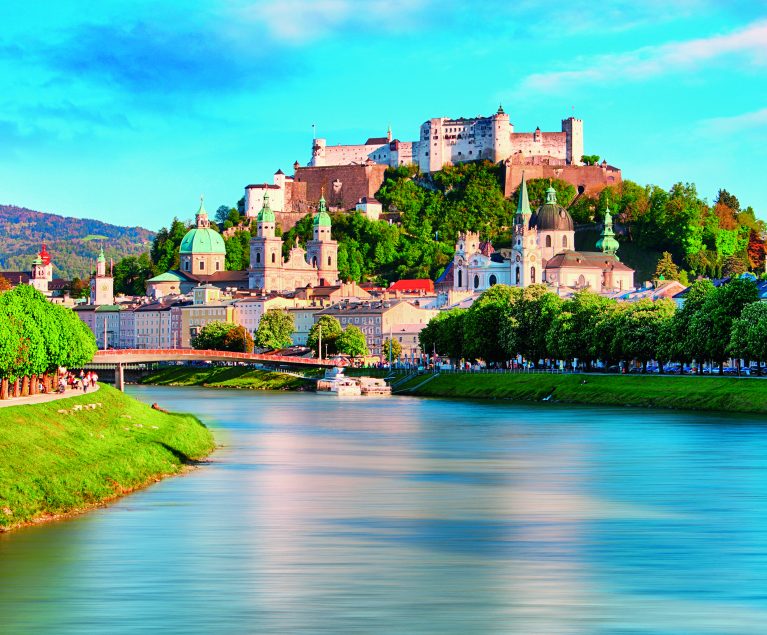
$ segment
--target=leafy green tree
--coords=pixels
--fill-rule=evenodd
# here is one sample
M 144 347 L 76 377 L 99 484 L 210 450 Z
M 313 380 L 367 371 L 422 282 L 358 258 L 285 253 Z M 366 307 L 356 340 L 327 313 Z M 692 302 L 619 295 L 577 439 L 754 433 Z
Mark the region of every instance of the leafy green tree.
M 114 277 L 114 289 L 116 293 L 137 296 L 142 296 L 146 294 L 146 281 L 154 275 L 153 271 L 153 267 L 148 254 L 144 253 L 139 256 L 129 256 L 122 259 L 115 265 L 113 273 Z
M 394 361 L 399 359 L 402 353 L 402 344 L 395 338 L 386 338 L 383 343 L 382 352 L 383 359 L 387 361 L 390 359 Z
M 721 370 L 724 362 L 727 358 L 733 322 L 740 317 L 741 313 L 746 306 L 758 300 L 758 293 L 755 285 L 750 279 L 736 278 L 717 288 L 706 297 L 701 307 L 694 315 L 690 323 L 690 336 L 689 340 L 693 345 L 689 348 L 702 352 L 703 359 L 709 359 L 719 364 Z
M 674 316 L 675 310 L 675 303 L 669 299 L 654 300 L 644 299 L 629 305 L 619 315 L 615 342 L 619 345 L 620 357 L 627 360 L 636 360 L 642 363 L 645 370 L 649 360 L 660 358 L 662 354 L 660 345 L 663 331 Z
M 548 348 L 546 338 L 546 334 L 553 321 L 561 309 L 563 301 L 558 295 L 551 293 L 544 284 L 535 284 L 522 289 L 521 297 L 514 303 L 512 314 L 514 319 L 507 322 L 507 329 L 500 332 L 499 339 L 504 340 L 503 346 L 511 356 L 517 353 L 536 364 L 540 360 L 548 357 Z
M 600 159 L 600 155 L 582 155 L 581 160 L 584 164 L 589 166 L 598 164 Z
M 226 249 L 225 264 L 226 269 L 232 271 L 241 271 L 247 269 L 250 263 L 250 245 L 251 235 L 250 231 L 244 230 L 238 230 L 230 237 L 224 239 Z
M 716 204 L 722 204 L 726 206 L 732 210 L 736 213 L 740 211 L 740 203 L 738 199 L 735 195 L 730 194 L 726 189 L 720 189 L 717 194 L 715 201 Z
M 694 282 L 688 289 L 682 308 L 676 312 L 671 321 L 664 326 L 659 343 L 660 351 L 658 356 L 663 359 L 681 362 L 689 362 L 695 359 L 701 360 L 705 353 L 705 339 L 699 339 L 697 333 L 692 330 L 692 320 L 697 313 L 702 310 L 708 296 L 714 293 L 715 288 L 710 280 L 702 279 Z
M 767 303 L 755 302 L 745 306 L 739 318 L 733 321 L 730 340 L 728 350 L 729 354 L 737 358 L 741 358 L 760 362 L 767 361 Z
M 224 341 L 227 334 L 237 326 L 235 324 L 218 321 L 213 321 L 203 326 L 191 342 L 193 348 L 199 350 L 224 350 Z
M 295 328 L 294 320 L 292 315 L 286 311 L 279 309 L 269 309 L 261 318 L 255 334 L 255 344 L 260 348 L 274 349 L 277 350 L 288 347 L 292 344 L 292 334 Z
M 174 218 L 171 224 L 170 228 L 162 228 L 155 237 L 150 250 L 150 257 L 157 273 L 179 268 L 180 260 L 179 251 L 180 245 L 188 230 L 187 226 L 176 218 Z
M 481 359 L 487 362 L 498 362 L 507 360 L 515 353 L 507 347 L 512 336 L 497 335 L 509 331 L 508 321 L 515 320 L 511 306 L 521 298 L 522 289 L 505 285 L 495 285 L 480 295 L 468 311 L 464 319 L 464 350 L 466 357 L 473 359 Z
M 667 280 L 679 280 L 680 276 L 679 268 L 677 266 L 673 261 L 671 253 L 664 251 L 657 264 L 655 272 L 655 279 L 660 280 L 660 279 Z
M 614 301 L 603 297 L 587 289 L 575 293 L 572 297 L 561 305 L 561 310 L 552 321 L 546 336 L 547 348 L 555 359 L 570 360 L 577 358 L 585 363 L 588 370 L 595 359 L 595 339 L 594 326 L 607 305 Z
M 335 317 L 327 315 L 321 315 L 310 329 L 307 339 L 307 346 L 313 350 L 316 356 L 320 356 L 319 344 L 321 338 L 322 347 L 321 356 L 332 355 L 338 353 L 337 340 L 343 331 L 339 321 Z
M 218 225 L 222 225 L 229 219 L 230 209 L 232 209 L 225 205 L 219 206 L 214 214 L 214 220 Z
M 336 341 L 338 352 L 348 355 L 354 358 L 367 356 L 368 352 L 368 348 L 365 336 L 359 328 L 353 325 L 347 325 L 346 329 L 339 335 Z
M 467 310 L 458 308 L 439 312 L 419 333 L 419 344 L 422 352 L 426 354 L 436 353 L 442 356 L 446 356 L 451 359 L 457 361 L 464 357 L 464 320 Z
M 254 339 L 245 327 L 241 325 L 237 325 L 231 329 L 223 336 L 222 349 L 234 352 L 252 353 L 254 349 Z

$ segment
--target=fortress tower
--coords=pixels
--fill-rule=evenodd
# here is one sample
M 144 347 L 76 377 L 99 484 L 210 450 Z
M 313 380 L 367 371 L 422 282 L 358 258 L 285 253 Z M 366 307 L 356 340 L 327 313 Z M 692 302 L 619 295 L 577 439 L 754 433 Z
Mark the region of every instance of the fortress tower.
M 583 120 L 572 117 L 562 120 L 562 132 L 566 133 L 566 160 L 567 164 L 576 165 L 582 165 L 581 157 L 583 156 L 584 152 Z

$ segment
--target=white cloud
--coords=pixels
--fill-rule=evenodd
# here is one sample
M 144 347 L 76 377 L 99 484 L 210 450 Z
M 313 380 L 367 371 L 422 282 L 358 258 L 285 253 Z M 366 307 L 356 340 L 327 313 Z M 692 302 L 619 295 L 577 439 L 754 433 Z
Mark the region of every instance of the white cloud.
M 341 29 L 357 28 L 365 31 L 366 36 L 377 31 L 395 31 L 404 27 L 424 6 L 427 0 L 368 0 L 361 2 L 354 0 L 265 0 L 261 2 L 249 2 L 236 12 L 248 22 L 262 24 L 272 38 L 291 44 L 301 44 L 330 36 Z
M 763 109 L 728 117 L 721 117 L 706 119 L 700 122 L 702 127 L 711 132 L 727 134 L 757 129 L 762 129 L 767 130 L 767 107 Z
M 625 53 L 600 56 L 583 60 L 578 69 L 534 74 L 523 80 L 522 88 L 536 91 L 550 91 L 565 90 L 575 84 L 588 84 L 619 79 L 636 81 L 670 73 L 694 69 L 722 58 L 737 56 L 743 64 L 754 66 L 767 65 L 767 20 L 760 20 L 732 33 L 680 42 L 644 47 Z

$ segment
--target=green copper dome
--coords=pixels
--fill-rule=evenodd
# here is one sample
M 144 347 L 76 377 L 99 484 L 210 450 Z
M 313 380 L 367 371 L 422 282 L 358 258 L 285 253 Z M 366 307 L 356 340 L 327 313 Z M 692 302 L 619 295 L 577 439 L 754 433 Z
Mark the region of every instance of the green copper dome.
M 331 220 L 330 216 L 327 212 L 326 206 L 326 202 L 322 194 L 318 206 L 318 212 L 313 221 L 314 227 L 331 227 Z
M 197 215 L 197 227 L 189 230 L 182 240 L 180 247 L 180 254 L 215 254 L 226 255 L 226 250 L 223 238 L 218 232 L 210 228 L 210 223 L 201 198 L 201 203 Z
M 98 256 L 98 262 L 104 262 L 106 261 L 105 256 L 103 251 L 103 247 L 102 247 Z
M 218 254 L 225 255 L 226 251 L 224 241 L 220 234 L 214 230 L 209 228 L 197 228 L 189 230 L 183 239 L 180 246 L 180 254 Z
M 260 223 L 262 222 L 275 223 L 276 219 L 274 213 L 271 209 L 269 205 L 269 198 L 268 191 L 264 191 L 263 205 L 257 216 L 256 220 Z

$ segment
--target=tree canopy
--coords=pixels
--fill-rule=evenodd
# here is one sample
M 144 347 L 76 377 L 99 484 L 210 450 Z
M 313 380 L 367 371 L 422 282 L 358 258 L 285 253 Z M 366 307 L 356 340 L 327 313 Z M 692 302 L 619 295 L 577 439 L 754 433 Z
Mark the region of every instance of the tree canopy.
M 294 329 L 294 320 L 292 314 L 280 309 L 269 309 L 261 318 L 255 334 L 255 344 L 260 348 L 276 350 L 288 347 L 292 344 L 291 336 Z

